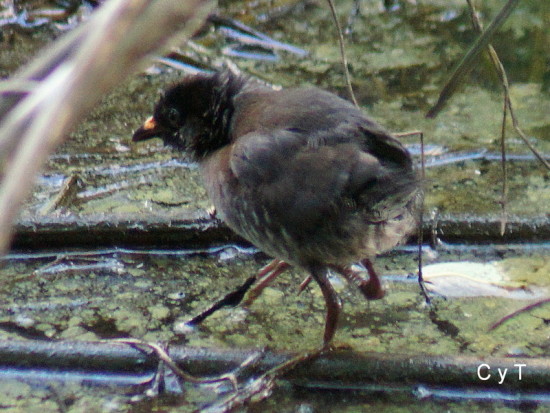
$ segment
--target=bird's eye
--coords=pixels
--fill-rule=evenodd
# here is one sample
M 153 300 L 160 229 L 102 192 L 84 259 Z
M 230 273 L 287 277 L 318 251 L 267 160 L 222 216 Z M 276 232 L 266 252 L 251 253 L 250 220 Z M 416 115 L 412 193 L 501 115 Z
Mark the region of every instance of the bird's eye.
M 169 108 L 166 115 L 167 119 L 171 126 L 176 127 L 178 127 L 180 120 L 180 115 L 177 109 L 173 108 Z

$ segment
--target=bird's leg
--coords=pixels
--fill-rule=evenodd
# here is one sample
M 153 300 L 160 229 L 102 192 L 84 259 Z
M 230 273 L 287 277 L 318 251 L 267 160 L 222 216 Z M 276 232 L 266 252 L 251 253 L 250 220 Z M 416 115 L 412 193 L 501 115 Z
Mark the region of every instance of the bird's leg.
M 242 303 L 247 306 L 251 305 L 259 296 L 264 289 L 280 274 L 290 267 L 290 265 L 284 261 L 278 259 L 274 259 L 268 264 L 260 270 L 256 277 L 257 281 L 255 286 L 249 291 L 247 299 Z
M 283 261 L 278 259 L 274 259 L 266 265 L 257 273 L 256 277 L 258 281 L 258 282 L 262 282 L 264 278 L 265 277 L 269 276 L 269 275 L 278 265 L 283 264 L 287 264 Z
M 308 275 L 301 283 L 299 286 L 298 290 L 298 294 L 300 294 L 309 284 L 312 280 L 313 279 L 311 275 Z
M 384 297 L 385 293 L 382 287 L 378 274 L 377 274 L 371 261 L 367 257 L 360 262 L 366 267 L 369 276 L 369 280 L 363 285 L 359 288 L 368 299 L 380 299 Z
M 340 312 L 342 305 L 340 300 L 336 292 L 327 277 L 327 268 L 325 267 L 315 265 L 311 265 L 309 269 L 312 277 L 318 283 L 324 297 L 327 309 L 324 335 L 323 338 L 323 349 L 328 349 L 334 336 L 337 326 Z
M 382 288 L 380 280 L 370 260 L 365 258 L 361 263 L 365 266 L 369 275 L 369 279 L 365 280 L 359 271 L 355 271 L 351 267 L 331 265 L 331 267 L 342 275 L 351 283 L 357 286 L 361 293 L 369 300 L 381 299 L 385 294 Z

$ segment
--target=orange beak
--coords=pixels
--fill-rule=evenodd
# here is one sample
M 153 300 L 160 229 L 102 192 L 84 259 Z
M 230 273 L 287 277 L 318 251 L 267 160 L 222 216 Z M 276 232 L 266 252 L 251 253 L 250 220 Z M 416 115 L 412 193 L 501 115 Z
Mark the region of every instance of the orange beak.
M 159 125 L 153 116 L 151 116 L 145 121 L 141 127 L 134 132 L 132 139 L 132 141 L 136 142 L 145 140 L 160 136 L 163 132 L 167 131 Z

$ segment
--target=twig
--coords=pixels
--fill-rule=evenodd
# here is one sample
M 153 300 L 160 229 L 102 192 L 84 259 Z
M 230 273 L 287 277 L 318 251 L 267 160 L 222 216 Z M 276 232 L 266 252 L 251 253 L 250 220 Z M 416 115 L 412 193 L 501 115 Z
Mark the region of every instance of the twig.
M 428 118 L 435 118 L 444 106 L 447 101 L 454 93 L 460 84 L 463 77 L 469 73 L 473 68 L 473 62 L 476 58 L 485 48 L 494 34 L 505 21 L 520 0 L 508 0 L 499 13 L 483 33 L 478 38 L 474 44 L 463 58 L 441 91 L 438 101 L 429 111 L 426 116 Z
M 335 23 L 338 34 L 339 43 L 340 51 L 344 72 L 346 83 L 350 97 L 355 106 L 359 108 L 359 105 L 354 94 L 351 82 L 351 77 L 349 72 L 348 63 L 346 55 L 343 36 L 340 23 L 332 0 L 327 0 L 333 19 Z
M 504 103 L 501 130 L 500 146 L 501 152 L 502 184 L 501 203 L 500 201 L 502 215 L 500 229 L 501 235 L 505 233 L 507 218 L 507 205 L 508 183 L 507 167 L 506 148 L 506 128 L 508 108 L 511 107 L 508 78 L 505 70 L 495 50 L 491 44 L 487 45 L 491 61 L 497 72 L 502 84 L 503 90 L 503 97 Z M 470 15 L 474 29 L 480 33 L 483 31 L 482 24 L 478 17 L 471 0 L 466 0 L 469 7 Z
M 257 277 L 257 274 L 252 274 L 254 275 L 248 277 L 243 284 L 239 286 L 235 289 L 227 294 L 222 298 L 211 305 L 205 310 L 184 324 L 191 325 L 195 325 L 200 323 L 208 317 L 220 309 L 227 306 L 233 307 L 238 305 L 242 300 L 247 292 L 256 281 Z
M 505 69 L 496 52 L 492 45 L 488 44 L 489 55 L 492 63 L 495 68 L 503 86 L 504 103 L 503 116 L 501 130 L 501 137 L 500 141 L 501 151 L 502 181 L 501 208 L 502 217 L 500 228 L 501 235 L 504 235 L 507 221 L 507 205 L 508 183 L 507 163 L 506 154 L 506 130 L 507 112 L 509 112 L 512 119 L 513 125 L 516 131 L 538 159 L 550 170 L 550 165 L 538 151 L 532 146 L 523 132 L 520 128 L 515 113 L 510 96 L 509 83 Z M 475 30 L 481 33 L 483 29 L 482 25 L 477 15 L 471 0 L 466 0 L 468 4 L 470 12 L 470 16 Z
M 418 246 L 418 282 L 422 293 L 425 299 L 426 304 L 430 304 L 431 301 L 424 282 L 422 270 L 423 264 L 423 253 L 422 249 L 423 245 L 423 229 L 424 207 L 424 198 L 423 196 L 420 202 L 419 213 Z M 425 165 L 424 142 L 424 135 L 421 131 L 420 135 L 421 145 L 421 185 L 424 185 L 425 181 Z
M 424 231 L 423 227 L 424 221 L 424 199 L 423 196 L 420 202 L 418 214 L 419 219 L 417 235 L 418 261 L 418 283 L 426 304 L 432 303 L 424 282 L 422 270 L 423 264 L 423 237 Z M 421 157 L 421 185 L 423 186 L 425 182 L 425 164 L 424 141 L 424 135 L 422 131 L 412 131 L 408 132 L 405 132 L 394 134 L 395 136 L 400 137 L 415 135 L 419 135 L 420 139 Z
M 503 118 L 502 117 L 501 136 L 500 142 L 501 156 L 502 180 L 501 207 L 501 225 L 500 230 L 501 236 L 504 235 L 508 218 L 507 210 L 508 198 L 508 176 L 506 144 L 506 134 L 507 112 L 507 108 L 509 105 L 509 94 L 505 87 L 504 97 Z
M 489 330 L 493 330 L 500 326 L 507 321 L 516 316 L 524 312 L 528 311 L 532 309 L 540 306 L 547 303 L 550 303 L 550 298 L 546 298 L 533 303 L 519 309 L 509 314 L 502 318 L 498 321 L 490 326 Z
M 511 102 L 508 98 L 508 108 L 512 121 L 513 126 L 516 132 L 531 151 L 536 157 L 546 168 L 550 170 L 550 164 L 544 157 L 531 143 L 528 138 L 520 127 L 514 111 Z
M 253 398 L 256 403 L 268 397 L 275 386 L 275 381 L 299 366 L 315 359 L 322 355 L 326 348 L 322 348 L 312 352 L 306 352 L 295 356 L 273 367 L 249 383 L 243 388 L 226 399 L 205 409 L 201 409 L 201 412 L 230 412 L 249 403 Z
M 183 2 L 172 0 L 112 0 L 104 3 L 87 21 L 54 44 L 51 49 L 14 75 L 13 90 L 17 93 L 9 95 L 11 105 L 4 105 L 0 114 L 0 160 L 3 165 L 10 158 L 9 168 L 4 169 L 0 190 L 0 254 L 6 251 L 11 237 L 12 224 L 17 214 L 18 209 L 30 190 L 35 176 L 48 156 L 73 128 L 79 119 L 88 114 L 93 105 L 126 76 L 140 68 L 150 54 L 177 41 L 190 37 L 202 24 L 214 5 L 213 1 L 190 0 Z M 26 82 L 39 82 L 32 91 L 27 91 Z M 8 82 L 2 86 L 3 94 L 11 86 Z M 22 85 L 26 93 L 21 93 Z
M 69 207 L 73 202 L 77 194 L 79 187 L 80 183 L 80 179 L 78 175 L 74 174 L 65 179 L 61 187 L 56 196 L 42 207 L 39 212 L 40 215 L 46 215 L 53 212 L 60 207 Z
M 177 376 L 186 381 L 199 384 L 207 384 L 216 383 L 224 381 L 230 381 L 235 391 L 237 390 L 238 384 L 234 375 L 230 374 L 223 374 L 217 377 L 207 378 L 199 378 L 184 372 L 160 345 L 156 343 L 148 342 L 139 339 L 126 338 L 122 339 L 103 340 L 105 342 L 109 342 L 125 344 L 139 348 L 143 347 L 151 349 L 156 354 L 158 358 L 166 364 Z

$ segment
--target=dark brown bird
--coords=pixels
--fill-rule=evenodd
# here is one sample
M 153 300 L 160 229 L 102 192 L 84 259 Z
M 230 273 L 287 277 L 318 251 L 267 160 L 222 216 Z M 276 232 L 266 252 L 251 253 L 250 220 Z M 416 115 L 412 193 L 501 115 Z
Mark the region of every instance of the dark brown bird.
M 185 152 L 199 164 L 207 191 L 219 215 L 230 228 L 275 259 L 259 273 L 256 294 L 276 276 L 291 265 L 305 269 L 310 275 L 301 288 L 313 278 L 319 285 L 327 305 L 324 345 L 328 347 L 334 335 L 341 307 L 340 301 L 327 276 L 328 269 L 335 269 L 357 286 L 368 299 L 381 298 L 384 293 L 371 262 L 376 255 L 401 243 L 416 225 L 416 207 L 420 198 L 419 181 L 408 152 L 399 141 L 351 104 L 335 95 L 313 87 L 288 89 L 276 91 L 228 71 L 205 75 L 195 75 L 168 89 L 155 107 L 154 114 L 132 135 L 135 142 L 159 136 L 168 145 Z M 365 280 L 350 265 L 357 262 L 364 264 L 371 278 Z

